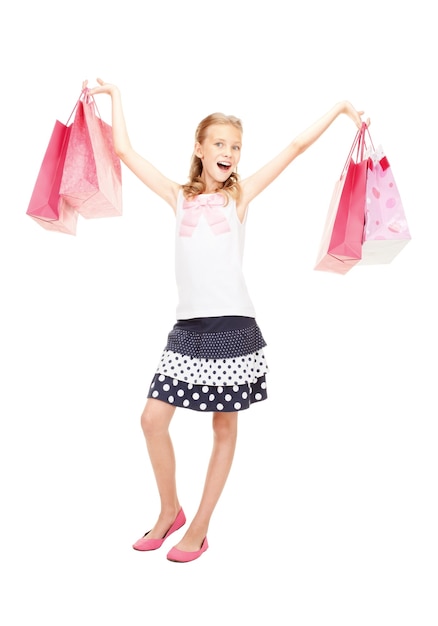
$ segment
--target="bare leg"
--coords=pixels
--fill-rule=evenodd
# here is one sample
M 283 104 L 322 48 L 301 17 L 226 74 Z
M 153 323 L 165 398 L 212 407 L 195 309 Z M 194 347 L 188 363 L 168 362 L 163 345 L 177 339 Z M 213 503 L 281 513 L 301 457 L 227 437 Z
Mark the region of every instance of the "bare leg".
M 207 533 L 212 514 L 222 492 L 230 471 L 235 451 L 237 436 L 237 412 L 224 413 L 219 412 L 213 414 L 213 427 L 214 439 L 212 453 L 210 459 L 202 496 L 198 511 L 182 539 L 175 547 L 184 551 L 198 551 Z
M 175 411 L 175 407 L 159 400 L 149 398 L 141 417 L 141 424 L 160 497 L 161 509 L 159 517 L 155 525 L 148 533 L 148 538 L 162 538 L 174 521 L 181 507 L 177 495 L 175 472 L 175 458 L 173 446 L 169 433 L 169 426 Z

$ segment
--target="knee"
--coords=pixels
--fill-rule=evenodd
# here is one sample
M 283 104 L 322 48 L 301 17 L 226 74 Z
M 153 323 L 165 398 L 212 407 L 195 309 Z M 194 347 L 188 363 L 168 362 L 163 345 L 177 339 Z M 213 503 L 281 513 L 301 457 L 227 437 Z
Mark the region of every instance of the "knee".
M 143 432 L 146 437 L 152 434 L 154 430 L 154 425 L 155 421 L 153 417 L 153 412 L 146 406 L 142 413 L 140 421 L 141 427 Z
M 215 437 L 219 440 L 235 440 L 237 436 L 237 413 L 215 413 L 213 419 L 213 429 Z
M 146 404 L 146 405 L 141 416 L 141 428 L 146 438 L 149 438 L 168 430 L 169 424 L 173 414 L 174 408 L 164 403 L 158 401 L 150 400 Z

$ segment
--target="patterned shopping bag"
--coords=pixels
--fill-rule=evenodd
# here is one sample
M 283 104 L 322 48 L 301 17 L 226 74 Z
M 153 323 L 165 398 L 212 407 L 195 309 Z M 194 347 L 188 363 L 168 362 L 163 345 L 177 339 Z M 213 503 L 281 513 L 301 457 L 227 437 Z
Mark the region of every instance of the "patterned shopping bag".
M 381 264 L 390 263 L 399 253 L 411 239 L 404 209 L 390 164 L 381 146 L 376 150 L 372 151 L 368 160 L 366 192 L 365 220 L 361 264 Z

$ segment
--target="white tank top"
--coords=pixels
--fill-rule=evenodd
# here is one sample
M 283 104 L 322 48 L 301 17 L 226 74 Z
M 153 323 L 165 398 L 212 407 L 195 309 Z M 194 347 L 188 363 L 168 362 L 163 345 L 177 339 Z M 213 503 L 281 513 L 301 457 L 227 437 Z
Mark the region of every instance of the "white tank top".
M 180 319 L 234 315 L 255 317 L 255 310 L 249 295 L 242 269 L 246 216 L 242 224 L 237 215 L 235 199 L 229 198 L 227 206 L 222 206 L 226 199 L 220 194 L 201 194 L 192 201 L 185 200 L 181 189 L 177 202 L 175 244 L 175 272 L 179 298 L 175 318 Z

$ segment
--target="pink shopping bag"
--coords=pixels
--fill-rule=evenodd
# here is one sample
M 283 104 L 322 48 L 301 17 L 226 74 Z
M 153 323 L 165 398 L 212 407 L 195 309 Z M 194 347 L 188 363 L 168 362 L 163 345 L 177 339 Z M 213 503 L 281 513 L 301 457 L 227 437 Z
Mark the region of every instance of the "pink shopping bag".
M 328 212 L 315 267 L 316 270 L 345 274 L 361 260 L 364 222 L 366 187 L 367 161 L 365 157 L 365 138 L 366 124 L 364 123 L 356 135 L 340 177 L 335 185 Z
M 390 263 L 399 253 L 411 239 L 404 209 L 390 164 L 380 145 L 377 150 L 373 150 L 368 161 L 366 196 L 365 218 L 361 264 L 383 264 Z
M 60 196 L 60 187 L 62 172 L 71 130 L 70 126 L 57 120 L 55 124 L 41 165 L 26 213 L 45 229 L 75 235 L 76 233 L 78 214 L 66 200 Z
M 114 150 L 112 136 L 112 128 L 97 115 L 97 109 L 93 98 L 88 95 L 88 89 L 84 89 L 76 109 L 75 119 L 73 123 L 62 176 L 60 192 L 65 199 L 85 218 L 93 218 L 119 216 L 122 214 L 122 194 L 121 163 Z

